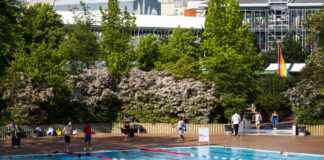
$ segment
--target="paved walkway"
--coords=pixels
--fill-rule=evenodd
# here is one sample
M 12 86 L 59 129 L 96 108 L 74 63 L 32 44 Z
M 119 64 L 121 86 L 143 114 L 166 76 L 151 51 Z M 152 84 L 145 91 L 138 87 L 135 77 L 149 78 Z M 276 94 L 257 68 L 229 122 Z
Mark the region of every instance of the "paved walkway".
M 211 135 L 211 145 L 217 145 L 221 146 L 247 148 L 269 150 L 277 151 L 296 152 L 303 153 L 320 154 L 324 155 L 324 137 L 314 136 L 307 136 L 303 137 L 293 136 L 254 136 L 248 135 L 233 137 L 234 136 L 216 135 Z M 94 151 L 105 150 L 123 150 L 127 149 L 172 147 L 191 146 L 198 146 L 197 135 L 185 135 L 187 141 L 183 142 L 177 143 L 177 135 L 173 134 L 143 134 L 137 135 L 128 142 L 123 142 L 123 134 L 103 134 L 101 135 L 94 135 L 92 140 Z M 11 150 L 11 139 L 0 139 L 0 155 L 38 154 L 49 154 L 53 152 L 58 152 L 60 153 L 65 152 L 65 145 L 62 137 L 43 137 L 39 138 L 23 138 L 21 141 L 21 150 Z M 76 136 L 72 139 L 71 146 L 71 151 L 75 152 L 82 151 L 83 143 L 83 136 Z

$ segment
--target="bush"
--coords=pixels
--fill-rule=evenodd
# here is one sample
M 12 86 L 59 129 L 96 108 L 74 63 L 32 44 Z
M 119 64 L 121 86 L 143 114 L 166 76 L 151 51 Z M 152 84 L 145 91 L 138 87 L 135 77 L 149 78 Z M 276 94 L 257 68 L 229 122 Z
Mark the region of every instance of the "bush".
M 72 86 L 73 93 L 72 91 L 71 100 L 74 102 L 79 103 L 79 109 L 86 113 L 86 116 L 82 118 L 92 122 L 109 122 L 115 120 L 119 111 L 120 106 L 118 97 L 116 91 L 115 93 L 116 84 L 107 69 L 101 69 L 95 68 L 93 69 L 89 69 L 85 72 L 79 75 L 74 76 L 70 76 L 71 80 L 67 82 Z
M 46 109 L 45 111 L 43 106 L 48 103 L 50 99 L 54 97 L 53 88 L 49 88 L 44 85 L 37 87 L 33 86 L 31 78 L 27 78 L 21 75 L 20 79 L 21 83 L 17 87 L 16 89 L 9 90 L 9 89 L 4 92 L 2 99 L 7 101 L 7 108 L 6 112 L 10 113 L 10 121 L 13 120 L 18 124 L 38 124 L 43 122 L 47 117 Z
M 273 75 L 267 75 L 263 77 L 260 78 L 258 82 L 258 89 L 260 93 L 258 95 L 254 103 L 258 109 L 259 109 L 265 114 L 270 115 L 275 111 L 280 111 L 284 110 L 289 109 L 291 108 L 291 104 L 289 100 L 284 94 L 287 89 L 291 87 L 296 83 L 297 79 L 297 78 L 291 76 L 289 77 L 280 77 L 280 76 L 276 74 L 271 74 Z
M 212 121 L 211 113 L 217 109 L 217 99 L 214 95 L 215 93 L 214 84 L 205 82 L 196 81 L 192 79 L 185 79 L 177 81 L 175 78 L 171 77 L 172 72 L 164 71 L 152 71 L 148 72 L 142 71 L 134 67 L 129 73 L 128 76 L 123 77 L 118 87 L 118 96 L 123 103 L 122 108 L 122 112 L 119 117 L 120 121 L 123 115 L 127 115 L 135 121 L 140 122 L 150 122 L 154 123 L 159 122 L 175 122 L 179 116 L 183 117 L 192 123 L 208 123 Z
M 323 123 L 324 119 L 324 87 L 323 83 L 324 75 L 324 52 L 318 52 L 318 53 L 310 55 L 306 62 L 306 66 L 302 72 L 302 76 L 303 80 L 302 80 L 294 87 L 290 89 L 286 92 L 286 95 L 292 103 L 295 111 L 297 114 L 298 119 L 298 123 L 309 124 L 314 124 Z

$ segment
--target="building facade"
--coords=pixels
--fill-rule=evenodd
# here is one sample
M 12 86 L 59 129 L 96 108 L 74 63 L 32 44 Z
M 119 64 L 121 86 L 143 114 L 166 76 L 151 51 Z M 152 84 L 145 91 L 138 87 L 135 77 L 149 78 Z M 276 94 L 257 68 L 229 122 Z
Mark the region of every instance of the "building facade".
M 274 45 L 277 41 L 281 42 L 287 33 L 292 33 L 296 39 L 300 42 L 304 49 L 308 48 L 309 49 L 314 52 L 317 48 L 317 44 L 315 43 L 309 46 L 306 45 L 306 37 L 308 33 L 307 29 L 304 27 L 303 23 L 306 19 L 307 16 L 315 12 L 317 12 L 322 8 L 324 4 L 324 0 L 240 0 L 240 8 L 244 15 L 244 19 L 243 24 L 247 24 L 252 32 L 254 32 L 259 44 L 259 46 L 262 52 L 266 52 L 273 49 Z M 207 8 L 206 1 L 200 7 Z
M 119 7 L 123 12 L 125 7 L 127 7 L 127 11 L 130 13 L 134 13 L 136 15 L 161 15 L 161 3 L 157 0 L 119 0 Z M 70 11 L 73 9 L 77 10 L 81 10 L 82 9 L 80 3 L 81 0 L 28 0 L 29 4 L 34 4 L 39 2 L 53 4 L 56 11 Z M 90 11 L 95 11 L 99 10 L 100 6 L 104 9 L 107 9 L 107 0 L 82 0 L 89 8 Z
M 304 49 L 309 49 L 313 52 L 315 52 L 317 48 L 317 43 L 307 46 L 306 42 L 306 36 L 309 33 L 303 24 L 307 17 L 309 15 L 320 10 L 324 4 L 324 0 L 240 0 L 239 4 L 244 16 L 243 24 L 249 25 L 250 30 L 254 33 L 258 41 L 259 47 L 263 53 L 274 49 L 274 44 L 278 41 L 282 42 L 283 38 L 289 33 L 292 33 L 295 37 L 300 42 Z M 139 19 L 143 19 L 143 21 L 137 21 L 136 35 L 144 35 L 148 33 L 157 33 L 166 32 L 171 34 L 173 29 L 177 27 L 170 27 L 167 24 L 173 23 L 182 27 L 187 26 L 193 26 L 197 30 L 197 34 L 200 34 L 202 27 L 205 13 L 198 13 L 198 12 L 207 10 L 206 0 L 185 0 L 181 1 L 177 0 L 119 0 L 121 9 L 127 6 L 129 12 L 134 13 L 137 15 L 152 15 L 152 17 L 136 17 Z M 29 0 L 29 2 L 44 1 L 54 4 L 55 8 L 59 11 L 68 11 L 69 7 L 72 8 L 76 5 L 79 5 L 79 0 L 54 0 L 40 0 Z M 94 12 L 98 10 L 100 5 L 105 9 L 107 6 L 107 0 L 83 0 Z M 188 22 L 184 15 L 188 15 L 193 16 Z M 177 19 L 174 22 L 170 21 L 172 19 Z M 186 10 L 190 11 L 185 14 Z M 186 21 L 185 25 L 181 24 Z M 154 16 L 157 15 L 161 15 L 162 12 L 162 16 Z M 99 24 L 96 28 L 100 28 Z M 179 9 L 178 12 L 174 9 Z M 197 15 L 204 15 L 201 17 Z M 194 18 L 194 15 L 198 16 Z M 193 5 L 188 5 L 192 3 Z

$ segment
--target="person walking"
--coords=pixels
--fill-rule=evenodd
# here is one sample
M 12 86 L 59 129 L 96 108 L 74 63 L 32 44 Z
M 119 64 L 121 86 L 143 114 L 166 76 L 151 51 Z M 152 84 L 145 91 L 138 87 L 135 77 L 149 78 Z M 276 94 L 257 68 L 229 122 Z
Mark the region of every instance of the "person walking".
M 87 122 L 86 126 L 85 126 L 83 131 L 85 136 L 84 141 L 85 141 L 83 150 L 86 151 L 87 149 L 87 144 L 88 146 L 88 151 L 91 151 L 92 150 L 91 143 L 91 134 L 95 134 L 94 133 L 91 129 L 91 127 L 88 122 Z
M 233 124 L 234 132 L 234 136 L 237 136 L 238 134 L 239 122 L 240 124 L 241 118 L 240 116 L 237 112 L 236 110 L 235 113 L 232 117 L 231 122 L 232 126 Z
M 257 134 L 258 136 L 260 132 L 260 128 L 262 120 L 262 116 L 258 110 L 256 113 L 256 114 L 253 115 L 252 120 L 255 120 L 255 125 L 257 130 Z
M 71 136 L 73 136 L 72 131 L 73 131 L 72 127 L 72 123 L 70 120 L 68 123 L 64 128 L 62 132 L 63 132 L 66 145 L 67 151 L 67 152 L 71 152 L 69 150 L 69 145 L 71 140 Z
M 179 143 L 181 139 L 184 141 L 185 141 L 184 134 L 184 128 L 183 128 L 185 123 L 181 117 L 180 116 L 177 124 L 177 132 L 179 136 L 178 141 Z
M 128 139 L 130 132 L 131 128 L 130 125 L 130 121 L 127 116 L 124 118 L 124 125 L 125 131 L 124 129 L 125 137 L 124 141 L 126 141 L 124 142 L 128 141 Z
M 277 128 L 278 126 L 278 122 L 279 116 L 275 110 L 270 119 L 272 123 L 273 131 L 274 129 L 274 135 L 276 135 Z

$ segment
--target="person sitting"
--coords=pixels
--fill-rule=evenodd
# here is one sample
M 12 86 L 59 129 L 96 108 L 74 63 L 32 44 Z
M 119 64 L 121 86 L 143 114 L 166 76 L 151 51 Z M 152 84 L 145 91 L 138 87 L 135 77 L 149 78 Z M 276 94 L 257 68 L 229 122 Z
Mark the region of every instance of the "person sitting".
M 54 129 L 51 127 L 49 127 L 47 132 L 47 136 L 53 136 L 54 134 Z
M 42 131 L 41 127 L 36 127 L 34 131 L 35 134 L 39 137 L 43 136 L 42 135 Z
M 7 127 L 9 131 L 12 136 L 13 139 L 14 137 L 17 138 L 18 137 L 17 134 L 19 131 L 18 127 L 13 120 L 10 125 L 9 123 L 7 126 Z

